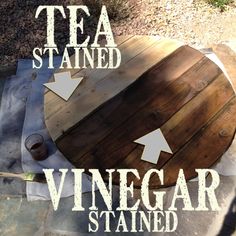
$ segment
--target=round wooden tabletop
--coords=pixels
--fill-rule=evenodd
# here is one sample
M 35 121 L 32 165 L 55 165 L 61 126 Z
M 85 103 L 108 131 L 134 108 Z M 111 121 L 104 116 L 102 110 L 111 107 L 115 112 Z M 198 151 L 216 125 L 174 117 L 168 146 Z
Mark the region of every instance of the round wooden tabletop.
M 79 86 L 67 102 L 50 91 L 45 91 L 45 121 L 50 134 L 60 151 L 78 168 L 90 169 L 94 168 L 99 169 L 106 181 L 108 177 L 106 169 L 127 169 L 134 168 L 138 170 L 141 178 L 140 180 L 128 175 L 128 182 L 133 181 L 136 187 L 140 186 L 142 178 L 149 169 L 163 169 L 165 175 L 164 186 L 175 185 L 179 169 L 183 169 L 187 180 L 196 177 L 195 169 L 211 167 L 222 155 L 230 145 L 234 136 L 236 123 L 236 97 L 230 83 L 218 66 L 198 51 L 173 40 L 160 40 L 154 37 L 144 36 L 122 36 L 115 39 L 121 52 L 122 58 L 121 66 L 114 70 L 108 69 L 104 70 L 87 68 L 78 70 L 74 69 L 70 70 L 73 77 L 83 76 L 84 80 Z M 158 129 L 160 129 L 173 154 L 161 151 L 157 164 L 151 163 L 141 159 L 145 146 L 134 141 Z M 152 176 L 150 180 L 150 188 L 156 188 L 161 187 L 157 177 Z M 119 182 L 119 176 L 116 172 L 113 177 L 114 184 Z

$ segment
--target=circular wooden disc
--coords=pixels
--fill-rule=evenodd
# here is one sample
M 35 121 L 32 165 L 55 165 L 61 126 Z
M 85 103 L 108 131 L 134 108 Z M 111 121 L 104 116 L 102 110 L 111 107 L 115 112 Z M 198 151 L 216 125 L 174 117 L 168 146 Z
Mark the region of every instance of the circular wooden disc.
M 117 39 L 122 55 L 122 65 L 117 70 L 101 70 L 91 69 L 70 71 L 76 76 L 85 76 L 83 83 L 79 86 L 69 101 L 65 102 L 50 91 L 45 92 L 45 119 L 48 130 L 60 151 L 78 168 L 93 169 L 99 169 L 106 181 L 108 177 L 105 169 L 119 169 L 134 168 L 138 170 L 140 177 L 140 181 L 132 175 L 128 176 L 128 182 L 134 181 L 136 187 L 140 187 L 142 178 L 149 169 L 164 169 L 164 186 L 175 185 L 179 169 L 183 169 L 187 180 L 196 177 L 195 168 L 209 168 L 218 160 L 231 144 L 235 132 L 236 114 L 236 101 L 235 94 L 229 82 L 217 65 L 216 65 L 201 53 L 194 49 L 169 40 L 158 40 L 152 37 L 125 37 Z M 156 165 L 140 159 L 146 146 L 133 142 L 141 137 L 157 129 L 161 130 L 173 153 L 162 152 Z M 151 176 L 150 183 L 150 188 L 159 188 L 160 184 L 156 176 Z M 114 173 L 113 178 L 113 183 L 119 183 L 119 173 Z

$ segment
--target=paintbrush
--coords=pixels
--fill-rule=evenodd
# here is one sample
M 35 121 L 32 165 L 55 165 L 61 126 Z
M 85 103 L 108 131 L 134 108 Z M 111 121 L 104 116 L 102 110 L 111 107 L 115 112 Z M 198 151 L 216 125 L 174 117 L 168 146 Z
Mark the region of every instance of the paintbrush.
M 42 183 L 46 183 L 46 178 L 44 173 L 33 173 L 29 172 L 27 173 L 12 173 L 4 172 L 0 172 L 0 177 L 12 178 L 16 178 L 20 179 L 24 181 L 35 182 Z

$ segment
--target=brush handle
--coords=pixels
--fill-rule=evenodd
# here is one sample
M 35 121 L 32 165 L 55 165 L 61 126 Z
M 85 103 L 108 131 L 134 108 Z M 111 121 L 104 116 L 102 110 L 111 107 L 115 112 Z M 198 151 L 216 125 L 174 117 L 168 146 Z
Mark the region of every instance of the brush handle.
M 0 172 L 0 177 L 6 177 L 15 178 L 19 178 L 23 180 L 25 180 L 25 175 L 24 174 L 20 174 L 19 172 L 19 174 L 6 172 Z

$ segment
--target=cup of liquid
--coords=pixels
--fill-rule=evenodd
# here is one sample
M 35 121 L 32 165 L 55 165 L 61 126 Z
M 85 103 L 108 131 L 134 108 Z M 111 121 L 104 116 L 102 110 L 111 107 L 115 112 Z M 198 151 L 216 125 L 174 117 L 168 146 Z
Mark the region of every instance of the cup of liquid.
M 44 139 L 42 135 L 35 133 L 36 134 L 32 134 L 26 138 L 25 142 L 25 146 L 26 148 L 30 153 L 33 159 L 37 161 L 41 161 L 45 160 L 48 156 L 48 152 L 46 144 Z

